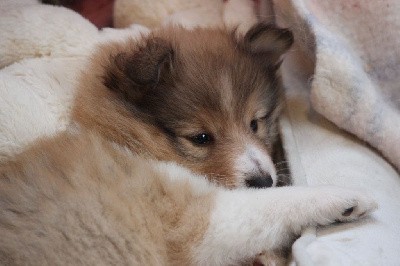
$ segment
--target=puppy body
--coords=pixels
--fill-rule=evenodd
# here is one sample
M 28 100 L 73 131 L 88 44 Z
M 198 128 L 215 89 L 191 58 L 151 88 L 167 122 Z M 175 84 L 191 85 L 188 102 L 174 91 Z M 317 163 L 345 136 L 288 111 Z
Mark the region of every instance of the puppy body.
M 2 236 L 0 242 L 0 264 L 44 265 L 49 264 L 82 264 L 99 265 L 108 264 L 155 265 L 175 262 L 184 263 L 188 257 L 183 246 L 197 241 L 206 229 L 214 191 L 203 178 L 192 176 L 197 179 L 191 183 L 180 176 L 191 177 L 188 171 L 173 165 L 168 166 L 142 159 L 92 134 L 72 134 L 66 133 L 50 140 L 42 141 L 33 148 L 28 150 L 6 165 L 1 167 L 1 200 L 0 231 Z M 193 227 L 189 231 L 180 223 Z M 179 258 L 175 250 L 183 251 Z M 198 188 L 193 191 L 194 184 Z
M 240 40 L 225 31 L 200 29 L 189 31 L 179 28 L 173 28 L 157 31 L 137 42 L 107 44 L 95 53 L 88 71 L 83 74 L 73 113 L 74 120 L 77 127 L 51 139 L 41 140 L 11 161 L 0 166 L 0 263 L 31 265 L 59 264 L 200 265 L 232 265 L 250 262 L 261 252 L 274 255 L 289 247 L 292 240 L 307 226 L 328 224 L 336 220 L 347 221 L 355 219 L 374 209 L 376 205 L 369 197 L 354 191 L 330 187 L 317 188 L 286 187 L 271 189 L 245 189 L 240 187 L 268 187 L 277 185 L 277 174 L 271 158 L 277 138 L 276 120 L 279 114 L 281 86 L 278 70 L 281 56 L 289 47 L 292 41 L 290 32 L 259 23 Z
M 374 202 L 362 193 L 332 187 L 318 188 L 284 187 L 273 189 L 245 189 L 229 190 L 214 185 L 201 176 L 195 175 L 175 164 L 156 162 L 133 155 L 125 149 L 117 146 L 92 133 L 64 133 L 53 139 L 42 141 L 10 162 L 0 167 L 0 263 L 6 265 L 63 265 L 108 265 L 112 264 L 145 265 L 235 265 L 252 261 L 262 251 L 276 252 L 288 247 L 293 239 L 305 226 L 324 225 L 339 220 L 346 221 L 355 219 L 374 208 Z M 349 216 L 348 209 L 353 208 Z

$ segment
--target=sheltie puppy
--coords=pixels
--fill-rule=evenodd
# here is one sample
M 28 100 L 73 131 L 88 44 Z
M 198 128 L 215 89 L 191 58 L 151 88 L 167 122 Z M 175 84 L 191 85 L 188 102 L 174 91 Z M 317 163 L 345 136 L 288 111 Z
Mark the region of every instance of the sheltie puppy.
M 279 253 L 288 248 L 306 226 L 326 225 L 336 221 L 351 221 L 367 214 L 376 208 L 374 201 L 361 192 L 334 187 L 285 187 L 261 189 L 277 185 L 277 173 L 273 161 L 278 136 L 277 121 L 280 111 L 282 89 L 279 71 L 281 57 L 288 49 L 293 41 L 292 33 L 260 22 L 241 37 L 221 29 L 201 29 L 187 30 L 177 27 L 160 29 L 141 39 L 103 45 L 94 54 L 87 70 L 83 73 L 73 112 L 74 123 L 69 130 L 52 138 L 39 140 L 25 151 L 0 166 L 0 265 L 234 265 L 250 263 L 262 252 L 273 261 Z
M 83 75 L 73 114 L 74 119 L 83 127 L 93 129 L 104 137 L 147 157 L 165 161 L 173 161 L 188 168 L 193 172 L 204 175 L 211 181 L 229 188 L 246 186 L 269 187 L 277 185 L 277 175 L 273 158 L 277 151 L 276 144 L 279 138 L 277 120 L 281 111 L 282 99 L 282 87 L 279 69 L 282 55 L 288 50 L 294 40 L 290 31 L 277 28 L 267 24 L 257 24 L 245 36 L 238 40 L 234 33 L 221 29 L 203 29 L 187 30 L 177 27 L 164 28 L 142 39 L 108 44 L 99 48 L 92 58 L 90 65 Z

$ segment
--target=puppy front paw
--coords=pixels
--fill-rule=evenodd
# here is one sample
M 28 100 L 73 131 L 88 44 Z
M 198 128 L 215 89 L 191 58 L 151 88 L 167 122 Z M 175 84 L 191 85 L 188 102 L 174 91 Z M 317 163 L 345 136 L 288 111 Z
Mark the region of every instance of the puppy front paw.
M 329 224 L 336 221 L 344 222 L 353 221 L 362 217 L 368 214 L 377 209 L 378 205 L 370 196 L 365 193 L 358 191 L 349 189 L 337 188 L 327 188 L 327 191 L 321 191 L 325 194 L 323 199 L 320 202 L 319 207 L 322 213 L 321 221 L 318 222 L 318 224 L 323 225 Z
M 348 204 L 349 203 L 348 207 L 344 209 L 339 217 L 337 217 L 337 220 L 342 222 L 355 220 L 367 215 L 373 211 L 378 208 L 378 204 L 369 196 L 364 193 L 352 191 L 350 192 L 354 196 L 350 196 L 350 200 L 347 200 Z

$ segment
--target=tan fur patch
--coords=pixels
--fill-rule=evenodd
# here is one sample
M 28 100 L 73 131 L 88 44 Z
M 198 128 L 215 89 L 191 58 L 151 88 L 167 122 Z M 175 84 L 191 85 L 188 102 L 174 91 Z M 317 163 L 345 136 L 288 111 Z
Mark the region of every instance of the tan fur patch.
M 115 149 L 112 145 L 92 134 L 79 134 L 74 136 L 63 134 L 56 138 L 44 141 L 20 155 L 14 161 L 0 167 L 0 235 L 0 261 L 21 264 L 27 263 L 41 265 L 50 262 L 65 264 L 132 264 L 149 265 L 174 263 L 183 264 L 190 262 L 190 246 L 201 238 L 207 228 L 213 193 L 207 193 L 201 196 L 194 196 L 192 188 L 187 181 L 170 182 L 152 166 L 154 163 Z

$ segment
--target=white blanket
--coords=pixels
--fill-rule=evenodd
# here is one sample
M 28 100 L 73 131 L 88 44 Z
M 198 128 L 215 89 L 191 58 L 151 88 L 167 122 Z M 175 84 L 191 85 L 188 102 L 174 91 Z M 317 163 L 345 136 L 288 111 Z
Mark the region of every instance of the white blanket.
M 394 168 L 375 151 L 353 136 L 341 130 L 311 108 L 310 95 L 309 73 L 303 71 L 308 66 L 312 66 L 309 61 L 299 60 L 299 53 L 294 53 L 287 58 L 283 66 L 284 81 L 287 88 L 287 111 L 281 122 L 285 142 L 285 146 L 292 171 L 294 185 L 322 185 L 329 184 L 366 190 L 373 195 L 379 204 L 379 209 L 369 218 L 355 223 L 335 225 L 306 232 L 296 243 L 293 248 L 293 254 L 294 262 L 299 265 L 399 265 L 400 242 L 400 177 Z
M 398 173 L 378 152 L 353 136 L 341 130 L 324 118 L 329 119 L 338 126 L 356 135 L 378 149 L 399 169 L 400 165 L 400 74 L 400 34 L 400 2 L 394 0 L 382 1 L 333 0 L 329 1 L 305 0 L 275 0 L 274 7 L 278 21 L 294 31 L 297 43 L 284 65 L 284 77 L 287 90 L 287 114 L 282 121 L 285 140 L 295 184 L 305 184 L 312 185 L 331 184 L 364 189 L 373 194 L 381 207 L 371 218 L 357 223 L 334 226 L 306 232 L 296 243 L 293 248 L 293 258 L 298 265 L 399 265 L 400 243 L 400 177 Z
M 300 44 L 315 60 L 315 69 L 311 84 L 311 99 L 313 108 L 340 127 L 356 135 L 376 148 L 385 156 L 400 170 L 400 17 L 400 2 L 396 0 L 374 1 L 352 0 L 331 0 L 327 1 L 309 0 L 285 0 L 283 1 L 274 1 L 277 16 L 293 29 Z
M 111 39 L 115 40 L 130 37 L 137 37 L 148 32 L 146 28 L 139 26 L 135 26 L 123 30 L 107 29 L 100 31 L 90 22 L 71 10 L 65 8 L 39 4 L 33 0 L 16 1 L 12 0 L 1 0 L 0 7 L 0 126 L 0 161 L 19 152 L 34 140 L 45 135 L 51 135 L 66 128 L 69 121 L 69 114 L 79 72 L 85 67 L 87 56 L 96 44 Z

